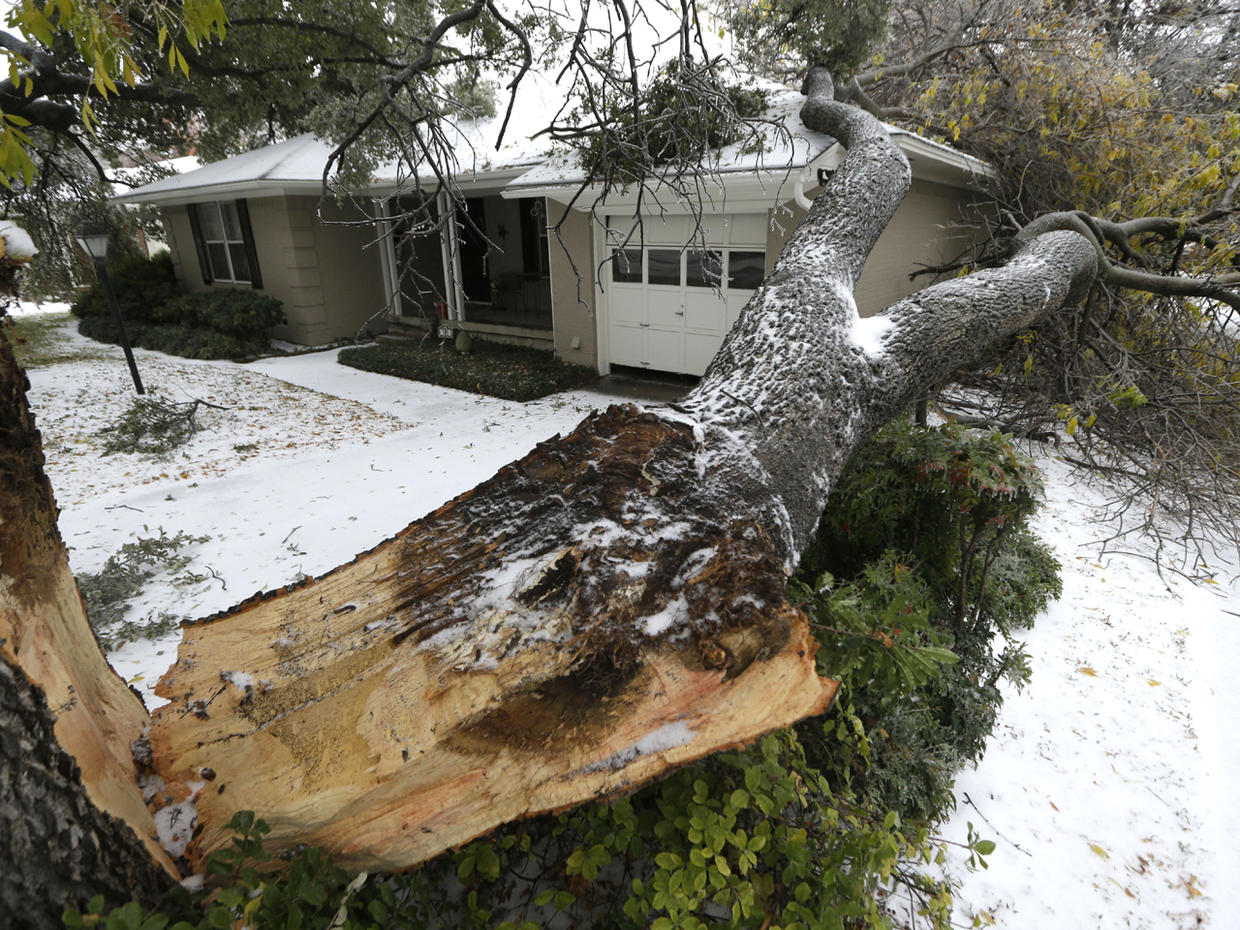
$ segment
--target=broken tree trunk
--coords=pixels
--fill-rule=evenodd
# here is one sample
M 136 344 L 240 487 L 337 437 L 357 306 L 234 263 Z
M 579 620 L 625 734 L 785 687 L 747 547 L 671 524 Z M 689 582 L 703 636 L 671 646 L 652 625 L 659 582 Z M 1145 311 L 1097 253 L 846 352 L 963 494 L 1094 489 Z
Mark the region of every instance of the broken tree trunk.
M 109 667 L 89 626 L 56 524 L 57 512 L 43 465 L 40 437 L 26 401 L 28 383 L 5 336 L 0 331 L 0 919 L 0 926 L 59 927 L 65 903 L 79 903 L 97 891 L 151 900 L 176 871 L 154 838 L 154 824 L 134 781 L 130 742 L 139 737 L 148 720 L 142 702 Z
M 177 662 L 158 687 L 173 703 L 156 711 L 150 739 L 158 773 L 168 784 L 200 783 L 196 812 L 205 826 L 198 849 L 218 847 L 233 810 L 261 811 L 276 847 L 305 842 L 323 847 L 347 867 L 390 870 L 406 867 L 510 820 L 625 790 L 675 766 L 824 710 L 836 688 L 816 675 L 806 619 L 783 599 L 784 557 L 765 527 L 699 471 L 700 448 L 691 428 L 626 406 L 592 416 L 568 437 L 541 444 L 526 457 L 357 560 L 313 581 L 186 628 Z
M 170 702 L 151 722 L 149 763 L 167 785 L 154 799 L 160 821 L 187 841 L 190 864 L 226 840 L 225 826 L 235 810 L 253 809 L 271 824 L 273 845 L 316 844 L 353 868 L 400 869 L 513 819 L 630 789 L 690 760 L 824 710 L 836 686 L 817 677 L 806 618 L 783 597 L 787 575 L 811 535 L 834 478 L 855 449 L 911 400 L 1004 337 L 1073 299 L 1097 267 L 1092 246 L 1073 232 L 1032 237 L 1007 267 L 929 288 L 871 321 L 858 320 L 851 293 L 865 258 L 909 186 L 909 168 L 881 125 L 860 111 L 833 101 L 830 79 L 816 71 L 807 85 L 806 124 L 835 135 L 850 152 L 744 313 L 697 389 L 675 408 L 616 407 L 592 417 L 356 560 L 314 581 L 259 597 L 186 628 L 177 661 L 159 686 Z M 17 620 L 28 627 L 73 604 L 64 589 L 41 586 Z M 136 716 L 128 710 L 112 739 L 128 747 Z M 80 629 L 57 647 L 82 654 Z M 150 821 L 141 813 L 128 820 L 147 839 Z M 101 676 L 102 659 L 91 644 L 90 673 Z M 42 575 L 68 572 L 49 561 L 36 566 Z

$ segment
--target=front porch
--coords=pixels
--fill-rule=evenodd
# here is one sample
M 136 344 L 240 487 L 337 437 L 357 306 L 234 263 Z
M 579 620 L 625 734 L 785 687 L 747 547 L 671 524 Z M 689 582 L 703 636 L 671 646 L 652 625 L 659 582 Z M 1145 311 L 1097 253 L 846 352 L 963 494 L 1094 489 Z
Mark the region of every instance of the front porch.
M 506 199 L 495 192 L 466 197 L 463 209 L 455 209 L 446 194 L 420 202 L 410 198 L 390 198 L 377 202 L 381 231 L 385 284 L 392 313 L 390 332 L 424 332 L 429 329 L 462 330 L 508 341 L 551 346 L 553 323 L 545 202 L 541 197 Z M 449 222 L 439 221 L 451 209 Z

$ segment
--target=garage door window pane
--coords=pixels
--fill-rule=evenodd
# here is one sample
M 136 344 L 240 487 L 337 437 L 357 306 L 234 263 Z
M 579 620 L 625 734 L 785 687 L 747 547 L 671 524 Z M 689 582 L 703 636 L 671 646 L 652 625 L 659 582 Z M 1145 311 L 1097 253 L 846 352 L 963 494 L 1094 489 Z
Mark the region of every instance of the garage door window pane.
M 680 269 L 680 250 L 651 249 L 647 251 L 648 267 L 648 284 L 655 285 L 666 285 L 679 286 L 681 282 Z
M 642 256 L 640 250 L 617 250 L 613 252 L 612 263 L 612 282 L 627 283 L 642 283 Z
M 722 271 L 722 255 L 716 252 L 689 251 L 686 258 L 686 282 L 689 287 L 716 288 L 720 286 Z
M 730 289 L 755 290 L 760 285 L 765 276 L 765 252 L 733 251 L 729 254 Z

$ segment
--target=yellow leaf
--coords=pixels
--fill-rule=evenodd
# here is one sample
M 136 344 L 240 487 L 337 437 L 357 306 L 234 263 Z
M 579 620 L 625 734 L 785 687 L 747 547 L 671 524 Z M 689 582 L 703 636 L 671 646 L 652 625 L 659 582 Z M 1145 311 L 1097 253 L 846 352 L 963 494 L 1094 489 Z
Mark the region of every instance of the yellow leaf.
M 1078 667 L 1077 670 L 1078 673 L 1092 677 L 1097 677 L 1097 672 L 1090 667 Z
M 1110 855 L 1104 848 L 1099 845 L 1094 843 L 1089 843 L 1089 849 L 1102 859 L 1109 859 Z
M 1148 683 L 1151 687 L 1156 687 L 1161 685 L 1161 682 L 1149 678 Z

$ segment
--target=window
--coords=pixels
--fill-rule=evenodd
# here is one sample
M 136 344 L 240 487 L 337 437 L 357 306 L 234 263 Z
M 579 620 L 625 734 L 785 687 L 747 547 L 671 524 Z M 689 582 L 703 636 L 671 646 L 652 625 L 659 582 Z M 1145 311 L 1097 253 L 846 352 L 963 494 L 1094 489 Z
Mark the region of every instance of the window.
M 730 251 L 728 263 L 729 285 L 730 289 L 756 290 L 765 278 L 765 253 L 758 251 Z
M 638 249 L 613 250 L 612 257 L 612 281 L 619 283 L 639 283 L 643 282 L 642 263 L 642 252 Z
M 190 205 L 189 213 L 204 283 L 223 282 L 247 283 L 258 289 L 262 287 L 246 202 L 239 200 Z
M 680 250 L 672 249 L 647 249 L 648 273 L 647 283 L 651 285 L 664 285 L 679 286 L 681 282 L 681 273 Z
M 709 289 L 755 290 L 765 278 L 765 255 L 764 251 L 731 249 L 686 250 L 682 279 L 681 249 L 649 248 L 644 250 L 646 267 L 643 275 L 643 249 L 617 249 L 612 252 L 612 282 Z M 726 261 L 727 277 L 723 274 Z
M 722 267 L 722 254 L 715 251 L 688 251 L 686 259 L 686 283 L 688 287 L 717 288 L 721 287 Z

